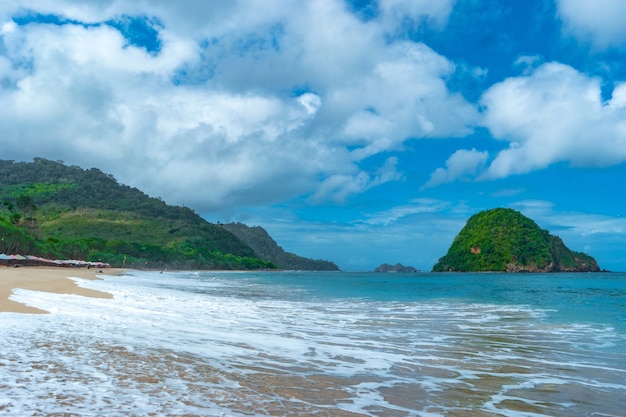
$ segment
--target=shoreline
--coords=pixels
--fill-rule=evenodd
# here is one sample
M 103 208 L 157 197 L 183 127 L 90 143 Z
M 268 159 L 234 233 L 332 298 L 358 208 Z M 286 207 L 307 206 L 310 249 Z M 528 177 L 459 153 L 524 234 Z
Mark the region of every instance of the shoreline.
M 47 292 L 59 294 L 69 294 L 97 298 L 113 298 L 113 294 L 81 287 L 69 277 L 93 280 L 101 279 L 97 275 L 121 275 L 126 269 L 113 268 L 101 269 L 74 268 L 29 266 L 22 266 L 18 268 L 0 268 L 0 312 L 31 314 L 49 314 L 48 311 L 10 300 L 13 291 L 18 288 L 27 290 Z

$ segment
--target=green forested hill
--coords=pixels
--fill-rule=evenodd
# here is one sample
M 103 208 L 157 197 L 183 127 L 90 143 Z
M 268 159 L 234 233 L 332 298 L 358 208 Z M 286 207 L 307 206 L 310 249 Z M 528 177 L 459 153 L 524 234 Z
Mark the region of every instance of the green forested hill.
M 234 234 L 243 241 L 252 247 L 257 254 L 263 259 L 271 261 L 281 269 L 294 270 L 336 271 L 339 270 L 338 266 L 331 262 L 323 260 L 317 260 L 305 258 L 292 253 L 287 252 L 275 242 L 263 228 L 257 226 L 251 227 L 241 223 L 229 223 L 221 225 L 227 230 Z
M 535 222 L 512 209 L 499 208 L 481 212 L 472 216 L 453 242 L 447 253 L 433 268 L 434 272 L 453 271 L 488 271 L 533 272 L 582 271 L 600 271 L 595 259 L 584 253 L 572 251 L 565 246 L 559 237 L 550 235 L 548 231 L 540 229 Z
M 114 178 L 96 169 L 86 170 L 39 158 L 31 162 L 0 161 L 0 252 L 28 254 L 50 257 L 108 262 L 118 267 L 126 257 L 126 265 L 194 269 L 251 269 L 276 267 L 270 262 L 261 260 L 251 247 L 223 228 L 207 222 L 188 208 L 169 206 L 159 199 L 152 198 L 134 188 L 118 184 Z

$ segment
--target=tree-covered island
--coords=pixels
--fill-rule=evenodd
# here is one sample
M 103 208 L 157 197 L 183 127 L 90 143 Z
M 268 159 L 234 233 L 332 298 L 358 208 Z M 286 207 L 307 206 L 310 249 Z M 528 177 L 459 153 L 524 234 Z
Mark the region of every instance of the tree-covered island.
M 511 209 L 498 208 L 477 213 L 472 216 L 454 240 L 446 255 L 441 258 L 433 267 L 433 272 L 471 272 L 475 271 L 526 272 L 595 272 L 601 271 L 595 259 L 585 253 L 573 251 L 566 247 L 561 239 L 540 228 L 534 221 Z

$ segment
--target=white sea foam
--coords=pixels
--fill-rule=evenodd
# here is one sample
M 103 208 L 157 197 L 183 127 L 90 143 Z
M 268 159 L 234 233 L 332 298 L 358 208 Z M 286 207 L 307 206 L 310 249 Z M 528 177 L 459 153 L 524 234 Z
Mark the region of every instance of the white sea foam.
M 83 415 L 241 415 L 292 414 L 339 415 L 344 412 L 374 415 L 439 416 L 458 410 L 481 410 L 507 416 L 566 415 L 573 410 L 583 416 L 589 407 L 604 407 L 607 416 L 622 409 L 605 402 L 576 403 L 576 396 L 592 397 L 594 393 L 626 395 L 626 369 L 614 354 L 602 350 L 608 341 L 623 342 L 611 327 L 553 323 L 542 320 L 546 311 L 520 306 L 440 301 L 418 302 L 373 302 L 359 298 L 307 299 L 305 290 L 232 279 L 236 274 L 171 274 L 141 273 L 134 276 L 108 277 L 101 281 L 76 280 L 79 285 L 114 294 L 113 300 L 16 290 L 11 299 L 53 312 L 49 315 L 0 314 L 0 415 L 72 413 Z

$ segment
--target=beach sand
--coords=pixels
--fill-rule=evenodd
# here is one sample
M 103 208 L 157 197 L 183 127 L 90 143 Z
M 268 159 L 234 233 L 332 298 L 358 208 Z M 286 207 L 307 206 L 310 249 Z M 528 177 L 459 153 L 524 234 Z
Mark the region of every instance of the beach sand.
M 29 290 L 49 292 L 61 294 L 74 294 L 87 297 L 106 298 L 112 298 L 112 294 L 80 287 L 68 277 L 98 280 L 97 275 L 120 275 L 124 270 L 112 268 L 101 269 L 47 267 L 33 267 L 23 266 L 18 268 L 8 267 L 0 267 L 0 312 L 8 312 L 38 314 L 47 314 L 47 311 L 19 303 L 9 299 L 14 289 L 19 288 Z

